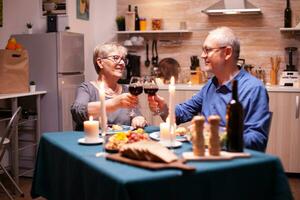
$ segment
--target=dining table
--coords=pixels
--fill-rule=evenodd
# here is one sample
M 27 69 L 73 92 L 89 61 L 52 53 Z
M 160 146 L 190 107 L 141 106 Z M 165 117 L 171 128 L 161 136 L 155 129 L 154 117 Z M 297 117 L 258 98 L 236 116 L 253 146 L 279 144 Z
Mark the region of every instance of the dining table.
M 293 199 L 289 184 L 281 163 L 278 157 L 248 149 L 244 150 L 251 155 L 249 158 L 237 158 L 229 160 L 201 161 L 187 161 L 186 164 L 195 168 L 194 172 L 177 169 L 163 169 L 153 170 L 130 165 L 106 159 L 106 156 L 96 156 L 100 152 L 104 152 L 102 144 L 90 145 L 83 145 L 78 143 L 78 140 L 85 136 L 83 132 L 70 131 L 68 132 L 52 132 L 44 133 L 40 140 L 31 191 L 32 199 L 41 196 L 49 200 L 153 200 L 194 200 L 198 199 L 209 200 L 269 200 L 281 200 Z M 193 151 L 191 142 L 183 142 L 181 146 L 173 150 L 178 156 L 182 156 L 183 152 Z M 149 127 L 144 131 L 151 132 L 156 129 Z

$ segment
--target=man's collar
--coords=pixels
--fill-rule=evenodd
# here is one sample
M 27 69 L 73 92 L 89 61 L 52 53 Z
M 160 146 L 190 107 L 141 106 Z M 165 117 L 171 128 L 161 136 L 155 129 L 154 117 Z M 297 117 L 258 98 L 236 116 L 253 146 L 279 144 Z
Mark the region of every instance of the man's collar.
M 212 79 L 212 82 L 215 86 L 217 91 L 222 92 L 232 92 L 232 81 L 233 79 L 237 80 L 241 80 L 239 79 L 245 74 L 243 73 L 247 73 L 244 69 L 240 69 L 237 74 L 235 74 L 233 78 L 227 81 L 222 85 L 219 85 L 218 81 L 215 75 Z

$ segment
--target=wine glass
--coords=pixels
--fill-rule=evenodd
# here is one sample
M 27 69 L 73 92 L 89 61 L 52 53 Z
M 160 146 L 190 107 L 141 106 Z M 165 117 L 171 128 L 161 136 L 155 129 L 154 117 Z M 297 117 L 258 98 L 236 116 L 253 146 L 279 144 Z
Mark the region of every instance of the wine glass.
M 149 96 L 153 96 L 157 93 L 159 89 L 154 76 L 146 76 L 144 79 L 144 92 Z M 152 114 L 155 115 L 161 114 L 159 108 Z
M 132 95 L 136 96 L 140 95 L 143 91 L 143 79 L 141 77 L 133 76 L 130 81 L 129 87 L 129 91 Z M 133 108 L 130 112 L 130 117 L 133 117 L 137 114 L 133 111 L 135 110 Z

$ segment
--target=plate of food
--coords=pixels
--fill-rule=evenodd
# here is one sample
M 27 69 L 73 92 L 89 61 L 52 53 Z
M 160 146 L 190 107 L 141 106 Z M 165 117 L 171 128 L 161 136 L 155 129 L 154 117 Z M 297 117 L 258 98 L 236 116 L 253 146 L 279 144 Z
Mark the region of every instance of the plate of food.
M 110 124 L 112 125 L 108 125 L 107 132 L 107 134 L 114 134 L 120 132 L 127 132 L 129 130 L 133 130 L 133 127 L 131 126 L 126 125 Z M 101 133 L 101 128 L 100 130 L 100 135 Z
M 154 140 L 159 141 L 160 141 L 160 132 L 153 132 L 149 134 L 149 137 Z M 176 135 L 176 141 L 178 141 L 183 142 L 188 141 L 186 137 L 184 136 Z
M 148 134 L 144 132 L 144 130 L 140 128 L 136 130 L 129 130 L 125 132 L 124 131 L 120 132 L 120 131 L 109 137 L 108 141 L 105 146 L 105 149 L 109 152 L 118 152 L 121 147 L 125 144 L 127 144 L 137 142 L 143 140 L 149 140 Z
M 178 127 L 175 132 L 176 136 L 176 141 L 183 142 L 188 141 L 187 135 L 188 133 L 187 129 L 184 127 Z M 154 132 L 153 132 L 149 134 L 149 137 L 154 140 L 159 141 L 160 141 L 160 132 L 158 131 Z

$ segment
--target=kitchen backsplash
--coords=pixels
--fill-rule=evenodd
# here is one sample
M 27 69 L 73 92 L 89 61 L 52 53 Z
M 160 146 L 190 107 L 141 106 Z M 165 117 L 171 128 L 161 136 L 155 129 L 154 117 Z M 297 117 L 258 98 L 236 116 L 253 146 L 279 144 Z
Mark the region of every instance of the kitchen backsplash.
M 269 82 L 271 66 L 270 57 L 280 56 L 282 61 L 280 65 L 279 74 L 286 67 L 285 58 L 286 54 L 284 48 L 290 46 L 294 46 L 298 48 L 298 64 L 297 68 L 300 72 L 300 34 L 284 33 L 280 32 L 279 28 L 283 27 L 283 15 L 286 1 L 278 0 L 271 1 L 267 0 L 250 0 L 250 2 L 262 9 L 262 15 L 235 15 L 229 16 L 225 15 L 219 16 L 208 16 L 200 11 L 215 3 L 210 0 L 132 0 L 118 0 L 117 9 L 117 15 L 124 15 L 129 5 L 138 6 L 139 12 L 139 16 L 147 18 L 147 29 L 151 31 L 151 18 L 161 18 L 163 21 L 163 29 L 172 30 L 180 28 L 180 23 L 185 22 L 187 29 L 192 32 L 182 34 L 178 33 L 164 34 L 143 34 L 134 36 L 143 36 L 145 40 L 158 39 L 158 52 L 159 60 L 166 57 L 172 57 L 179 61 L 182 68 L 181 72 L 181 76 L 185 76 L 186 71 L 189 71 L 190 65 L 190 56 L 197 55 L 200 57 L 202 44 L 207 34 L 210 30 L 219 26 L 228 26 L 234 29 L 241 42 L 241 52 L 240 57 L 245 59 L 247 64 L 251 64 L 256 67 L 265 70 L 266 76 L 266 82 Z M 146 55 L 145 46 L 139 47 L 129 47 L 129 50 L 141 56 L 141 75 L 149 74 L 151 66 L 147 68 L 144 65 Z M 292 0 L 291 5 L 293 16 L 293 26 L 300 22 L 300 0 Z M 135 34 L 126 35 L 118 34 L 118 41 L 123 42 Z M 150 43 L 149 54 L 150 60 L 152 55 L 151 50 L 151 40 Z

